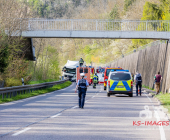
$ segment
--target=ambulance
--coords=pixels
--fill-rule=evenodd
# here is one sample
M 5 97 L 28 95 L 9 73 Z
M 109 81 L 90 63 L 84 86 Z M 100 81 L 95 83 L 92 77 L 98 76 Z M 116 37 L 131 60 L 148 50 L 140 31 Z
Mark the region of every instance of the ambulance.
M 94 68 L 90 66 L 80 66 L 82 67 L 78 66 L 76 68 L 76 83 L 79 82 L 77 81 L 81 79 L 80 74 L 83 73 L 85 74 L 84 80 L 85 78 L 88 82 L 90 86 L 92 83 L 92 75 L 94 75 Z
M 106 90 L 107 86 L 107 82 L 109 74 L 111 70 L 119 70 L 123 69 L 119 67 L 117 68 L 105 68 L 105 71 L 103 75 L 102 75 L 104 78 L 104 90 Z
M 110 97 L 110 95 L 117 94 L 126 94 L 130 96 L 131 97 L 133 97 L 133 83 L 131 73 L 127 70 L 118 70 L 116 71 L 112 70 L 109 75 L 107 83 L 107 96 Z

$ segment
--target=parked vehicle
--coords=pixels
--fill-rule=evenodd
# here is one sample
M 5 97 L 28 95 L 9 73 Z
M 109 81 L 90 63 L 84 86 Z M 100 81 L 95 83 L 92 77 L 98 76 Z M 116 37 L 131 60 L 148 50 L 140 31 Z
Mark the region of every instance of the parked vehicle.
M 105 68 L 103 67 L 98 67 L 96 70 L 96 72 L 98 76 L 99 81 L 98 79 L 99 84 L 103 84 L 104 82 L 104 77 L 101 75 L 104 74 L 105 70 Z
M 79 66 L 79 61 L 72 61 L 68 60 L 66 64 L 64 66 L 62 70 L 63 71 L 63 75 L 65 79 L 69 79 L 71 81 L 76 81 L 76 67 Z
M 107 83 L 107 96 L 110 97 L 110 95 L 117 94 L 126 94 L 130 96 L 131 97 L 133 97 L 133 83 L 131 73 L 127 70 L 118 70 L 116 71 L 112 70 L 109 75 Z
M 90 66 L 81 66 L 83 67 L 77 66 L 76 69 L 76 81 L 77 83 L 80 78 L 81 80 L 80 74 L 83 73 L 85 74 L 84 80 L 85 78 L 88 82 L 90 86 L 92 84 L 91 75 L 95 73 L 92 72 L 94 72 L 94 68 Z
M 121 70 L 123 68 L 106 68 L 104 74 L 102 75 L 104 78 L 104 90 L 106 90 L 107 86 L 107 82 L 109 74 L 111 70 L 116 70 L 114 71 L 119 70 Z

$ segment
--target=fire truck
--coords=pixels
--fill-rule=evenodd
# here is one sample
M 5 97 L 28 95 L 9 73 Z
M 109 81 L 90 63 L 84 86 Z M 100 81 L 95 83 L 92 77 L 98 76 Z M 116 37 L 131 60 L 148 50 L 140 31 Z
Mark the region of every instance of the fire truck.
M 83 73 L 85 74 L 84 80 L 85 78 L 88 82 L 90 86 L 93 82 L 92 76 L 94 75 L 94 68 L 90 66 L 80 66 L 82 67 L 78 66 L 76 68 L 76 84 L 80 78 L 81 80 L 80 74 Z
M 114 71 L 118 70 L 123 69 L 119 67 L 117 68 L 105 68 L 105 71 L 103 75 L 102 75 L 104 78 L 104 90 L 106 90 L 107 86 L 107 82 L 109 74 L 111 70 L 116 70 Z

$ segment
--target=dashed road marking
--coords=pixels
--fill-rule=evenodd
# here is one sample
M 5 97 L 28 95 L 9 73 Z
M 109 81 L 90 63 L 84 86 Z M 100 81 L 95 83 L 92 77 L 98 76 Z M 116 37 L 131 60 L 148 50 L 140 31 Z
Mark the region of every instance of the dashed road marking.
M 79 106 L 76 106 L 72 107 L 72 109 L 74 109 L 78 107 Z
M 55 115 L 50 117 L 50 118 L 54 118 L 61 115 L 63 113 L 59 113 Z
M 32 128 L 27 128 L 29 126 L 40 122 L 46 119 L 50 118 L 54 118 L 61 115 L 63 113 L 60 113 L 66 110 L 71 108 L 65 108 L 67 109 L 63 109 L 62 111 L 59 111 L 61 112 L 55 115 L 46 117 L 36 122 L 30 123 L 24 126 L 19 128 L 6 133 L 2 135 L 0 135 L 0 137 L 4 136 L 15 131 L 20 130 L 24 128 L 25 128 L 27 129 L 25 129 L 14 134 L 12 135 L 14 136 L 18 135 L 22 133 L 31 129 Z M 58 90 L 59 91 L 66 90 L 66 89 L 71 87 L 75 84 L 72 84 L 72 85 L 64 89 Z M 22 99 L 24 100 L 19 101 L 20 102 L 30 99 L 31 98 L 28 98 L 26 99 Z M 54 92 L 52 93 L 48 93 L 46 94 L 51 94 L 56 93 Z M 36 98 L 35 97 L 31 97 L 32 100 L 32 98 Z M 13 103 L 15 102 L 11 102 L 11 104 Z M 91 97 L 93 98 L 96 96 Z M 98 91 L 94 92 L 97 93 L 97 92 Z M 86 101 L 84 102 L 89 102 L 87 101 Z M 40 94 L 39 96 L 41 96 Z M 17 101 L 15 101 L 17 102 L 19 102 Z
M 31 129 L 32 128 L 25 128 L 25 129 L 13 134 L 12 136 L 16 136 L 27 131 Z

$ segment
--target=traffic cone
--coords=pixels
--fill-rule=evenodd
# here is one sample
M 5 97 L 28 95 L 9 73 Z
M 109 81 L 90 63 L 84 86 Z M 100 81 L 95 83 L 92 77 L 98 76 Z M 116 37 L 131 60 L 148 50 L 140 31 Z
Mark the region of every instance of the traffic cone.
M 138 94 L 140 94 L 140 90 L 138 90 Z M 142 93 L 141 92 L 141 94 L 142 94 Z

